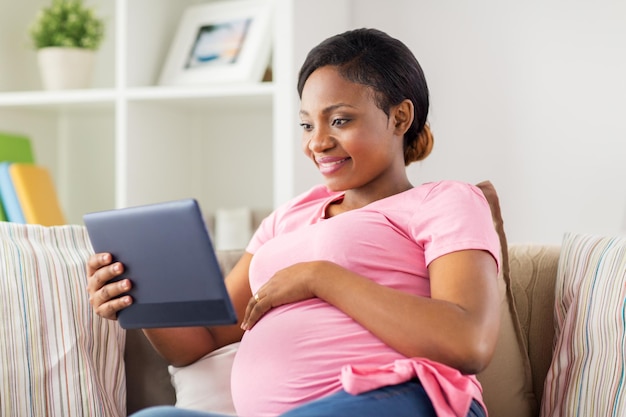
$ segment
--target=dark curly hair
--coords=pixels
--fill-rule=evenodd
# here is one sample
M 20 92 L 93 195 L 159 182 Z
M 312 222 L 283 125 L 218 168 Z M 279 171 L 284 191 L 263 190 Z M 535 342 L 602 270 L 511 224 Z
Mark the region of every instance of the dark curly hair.
M 391 107 L 408 98 L 414 105 L 414 120 L 404 136 L 404 159 L 406 165 L 426 158 L 431 152 L 433 145 L 433 136 L 426 121 L 429 107 L 429 93 L 423 71 L 416 58 L 404 43 L 379 30 L 363 28 L 349 31 L 331 37 L 323 41 L 309 52 L 300 70 L 297 87 L 300 98 L 306 81 L 315 70 L 324 66 L 334 66 L 346 80 L 367 86 L 374 89 L 376 104 L 388 117 Z

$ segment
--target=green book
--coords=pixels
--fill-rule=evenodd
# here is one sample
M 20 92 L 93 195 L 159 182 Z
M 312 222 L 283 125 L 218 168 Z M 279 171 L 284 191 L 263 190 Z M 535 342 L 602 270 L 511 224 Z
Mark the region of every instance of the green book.
M 0 132 L 0 162 L 4 161 L 26 163 L 34 163 L 34 159 L 30 139 L 25 136 L 16 134 Z

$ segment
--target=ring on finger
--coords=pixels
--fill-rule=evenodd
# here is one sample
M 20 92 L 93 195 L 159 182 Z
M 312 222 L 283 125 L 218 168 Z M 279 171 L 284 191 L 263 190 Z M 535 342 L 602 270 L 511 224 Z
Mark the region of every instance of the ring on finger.
M 254 294 L 254 298 L 257 303 L 261 300 L 260 299 L 258 292 Z

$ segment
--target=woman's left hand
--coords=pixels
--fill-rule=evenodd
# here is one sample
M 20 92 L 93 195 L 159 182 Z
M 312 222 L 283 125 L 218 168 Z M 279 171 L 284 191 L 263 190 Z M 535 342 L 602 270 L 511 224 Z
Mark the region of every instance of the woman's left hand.
M 251 329 L 258 321 L 261 317 L 271 309 L 283 305 L 317 297 L 312 290 L 312 280 L 329 273 L 328 267 L 339 267 L 329 262 L 321 261 L 299 263 L 295 264 L 279 271 L 255 293 L 248 303 L 241 328 L 245 330 Z

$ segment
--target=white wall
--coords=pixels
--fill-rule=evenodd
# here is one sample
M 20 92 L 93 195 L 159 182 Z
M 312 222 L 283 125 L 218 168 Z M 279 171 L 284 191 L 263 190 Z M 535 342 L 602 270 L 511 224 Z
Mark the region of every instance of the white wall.
M 430 120 L 436 142 L 433 154 L 426 160 L 409 168 L 412 183 L 448 178 L 475 182 L 491 179 L 499 193 L 509 242 L 560 243 L 563 232 L 614 233 L 626 229 L 626 11 L 626 2 L 619 0 L 538 0 L 524 1 L 478 0 L 473 1 L 405 0 L 366 1 L 352 0 L 352 27 L 377 27 L 402 40 L 413 50 L 424 69 L 431 92 Z M 297 185 L 303 188 L 320 179 L 312 170 Z

